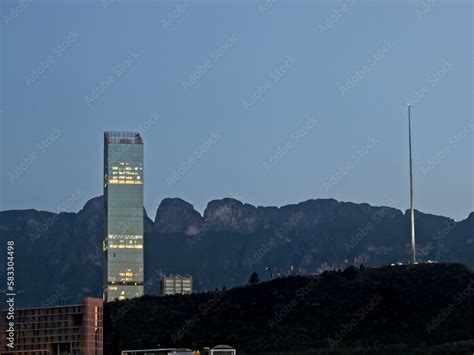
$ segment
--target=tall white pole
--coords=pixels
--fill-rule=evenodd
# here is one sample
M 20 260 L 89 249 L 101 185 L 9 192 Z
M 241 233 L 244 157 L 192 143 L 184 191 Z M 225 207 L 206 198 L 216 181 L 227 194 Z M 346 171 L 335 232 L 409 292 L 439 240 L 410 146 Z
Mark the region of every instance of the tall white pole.
M 411 105 L 408 105 L 409 137 L 409 154 L 410 176 L 410 203 L 411 225 L 411 238 L 412 260 L 412 264 L 416 263 L 416 254 L 415 233 L 415 220 L 414 211 L 413 176 L 413 172 L 412 151 L 412 147 L 411 124 Z

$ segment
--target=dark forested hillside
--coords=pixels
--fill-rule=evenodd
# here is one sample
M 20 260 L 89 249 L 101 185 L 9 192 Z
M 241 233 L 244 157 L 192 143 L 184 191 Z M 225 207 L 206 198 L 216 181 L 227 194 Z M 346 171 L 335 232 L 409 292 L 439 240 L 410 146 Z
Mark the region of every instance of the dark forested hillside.
M 452 264 L 420 264 L 413 266 L 399 266 L 364 269 L 349 268 L 338 272 L 325 272 L 319 276 L 293 277 L 283 278 L 260 284 L 223 291 L 181 296 L 156 297 L 147 295 L 139 299 L 110 303 L 105 306 L 105 353 L 118 354 L 119 350 L 156 347 L 158 343 L 164 347 L 187 347 L 197 349 L 205 346 L 226 343 L 245 353 L 279 351 L 299 352 L 320 349 L 392 349 L 387 353 L 405 353 L 409 350 L 441 349 L 450 350 L 474 350 L 474 274 L 462 265 Z
M 407 214 L 393 208 L 324 200 L 311 200 L 294 205 L 279 207 L 255 207 L 233 199 L 211 201 L 202 216 L 188 203 L 180 199 L 164 199 L 158 209 L 154 221 L 145 215 L 145 277 L 147 293 L 152 294 L 159 292 L 159 273 L 185 273 L 193 275 L 195 289 L 199 291 L 245 284 L 253 270 L 258 272 L 262 280 L 269 280 L 271 276 L 316 273 L 331 269 L 345 268 L 350 264 L 380 265 L 409 259 L 409 226 Z M 89 200 L 79 213 L 56 213 L 22 210 L 0 212 L 0 242 L 13 239 L 16 244 L 16 279 L 18 291 L 17 305 L 51 304 L 61 299 L 75 298 L 85 295 L 100 296 L 102 288 L 102 242 L 104 230 L 104 212 L 103 199 L 99 197 Z M 445 217 L 417 213 L 417 243 L 419 259 L 462 263 L 474 268 L 474 213 L 465 220 L 457 223 Z M 5 267 L 1 258 L 0 269 Z

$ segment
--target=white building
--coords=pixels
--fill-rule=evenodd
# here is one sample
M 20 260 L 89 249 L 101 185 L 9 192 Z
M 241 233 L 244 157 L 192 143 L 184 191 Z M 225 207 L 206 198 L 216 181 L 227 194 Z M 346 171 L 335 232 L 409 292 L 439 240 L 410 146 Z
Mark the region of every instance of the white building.
M 178 294 L 191 294 L 193 290 L 192 287 L 193 280 L 191 275 L 161 275 L 161 294 L 162 296 Z

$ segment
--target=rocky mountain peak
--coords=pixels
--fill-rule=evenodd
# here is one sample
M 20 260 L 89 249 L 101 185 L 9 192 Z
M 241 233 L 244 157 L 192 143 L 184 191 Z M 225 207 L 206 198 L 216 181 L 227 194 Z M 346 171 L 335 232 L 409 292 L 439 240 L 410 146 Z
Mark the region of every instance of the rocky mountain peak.
M 262 210 L 257 209 L 255 206 L 249 204 L 245 204 L 235 199 L 229 198 L 225 198 L 220 200 L 214 200 L 209 202 L 204 213 L 204 220 L 206 224 L 212 226 L 212 229 L 216 231 L 226 231 L 240 233 L 244 234 L 251 233 L 262 227 Z
M 199 231 L 202 224 L 202 216 L 194 208 L 191 204 L 179 198 L 165 198 L 159 206 L 156 214 L 154 228 L 160 233 L 166 234 L 183 233 L 187 235 L 196 235 Z

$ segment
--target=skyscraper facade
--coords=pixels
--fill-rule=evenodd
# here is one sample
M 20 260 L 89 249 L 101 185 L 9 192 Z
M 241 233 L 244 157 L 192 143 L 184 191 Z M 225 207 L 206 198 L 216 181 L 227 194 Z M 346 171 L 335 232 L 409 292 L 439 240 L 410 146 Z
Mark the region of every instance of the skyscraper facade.
M 136 297 L 143 295 L 143 232 L 144 228 L 143 221 L 143 158 L 144 154 L 142 138 L 138 132 L 105 132 L 104 137 L 104 193 L 106 213 L 106 231 L 103 248 L 105 256 L 104 273 L 104 301 L 119 300 Z

